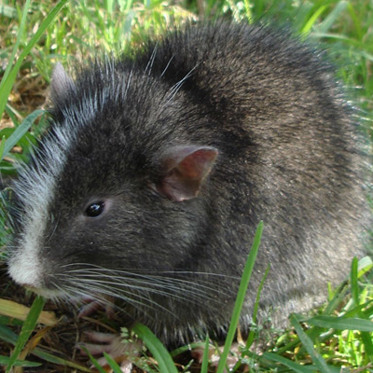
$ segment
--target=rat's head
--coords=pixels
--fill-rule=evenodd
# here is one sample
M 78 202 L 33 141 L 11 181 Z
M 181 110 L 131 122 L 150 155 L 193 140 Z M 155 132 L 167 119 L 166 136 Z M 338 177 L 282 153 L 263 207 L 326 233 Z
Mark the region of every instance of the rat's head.
M 17 283 L 33 288 L 39 293 L 52 297 L 67 297 L 99 293 L 110 293 L 112 281 L 122 284 L 122 294 L 129 294 L 132 288 L 146 286 L 139 279 L 148 276 L 148 282 L 154 276 L 176 270 L 189 259 L 188 254 L 197 242 L 199 231 L 204 228 L 206 199 L 204 194 L 208 188 L 206 181 L 216 159 L 217 151 L 214 147 L 188 140 L 190 135 L 180 127 L 180 121 L 185 119 L 185 114 L 179 115 L 178 110 L 182 111 L 183 98 L 163 86 L 144 73 L 120 70 L 110 62 L 102 66 L 98 65 L 80 73 L 81 77 L 75 82 L 66 74 L 61 65 L 57 65 L 52 79 L 53 119 L 49 133 L 42 139 L 29 164 L 22 169 L 14 187 L 15 201 L 13 217 L 15 234 L 10 250 L 9 273 Z

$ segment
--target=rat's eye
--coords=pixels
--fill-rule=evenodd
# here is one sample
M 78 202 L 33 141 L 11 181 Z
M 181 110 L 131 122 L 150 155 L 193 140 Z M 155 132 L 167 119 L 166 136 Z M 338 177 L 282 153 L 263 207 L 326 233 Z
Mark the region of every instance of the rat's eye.
M 85 212 L 88 217 L 96 217 L 100 215 L 101 215 L 105 208 L 105 203 L 101 201 L 97 202 L 95 202 L 91 204 L 86 208 Z

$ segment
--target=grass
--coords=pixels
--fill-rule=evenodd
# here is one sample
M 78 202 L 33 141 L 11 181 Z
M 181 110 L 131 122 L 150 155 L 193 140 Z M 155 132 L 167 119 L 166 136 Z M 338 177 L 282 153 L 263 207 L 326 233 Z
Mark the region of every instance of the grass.
M 46 0 L 32 1 L 26 0 L 21 8 L 12 1 L 3 1 L 0 7 L 0 30 L 2 37 L 0 41 L 0 74 L 2 78 L 0 85 L 0 169 L 3 179 L 15 174 L 14 162 L 25 160 L 31 146 L 45 129 L 46 121 L 40 108 L 44 103 L 52 69 L 56 61 L 72 64 L 102 49 L 116 53 L 125 50 L 130 43 L 138 44 L 147 33 L 160 34 L 169 25 L 203 17 L 229 16 L 239 20 L 269 19 L 273 22 L 291 24 L 295 32 L 309 38 L 331 50 L 330 57 L 339 68 L 338 75 L 350 89 L 349 93 L 359 110 L 359 115 L 368 137 L 373 140 L 373 33 L 371 23 L 373 16 L 373 4 L 367 0 L 356 1 L 318 0 L 297 2 L 269 0 L 246 1 L 226 0 L 189 1 L 184 4 L 154 0 L 141 2 L 118 0 L 83 2 L 58 1 L 53 6 Z M 359 263 L 353 261 L 349 281 L 335 290 L 330 289 L 328 303 L 309 319 L 296 315 L 291 317 L 292 329 L 284 332 L 270 331 L 278 337 L 263 354 L 255 353 L 255 340 L 263 339 L 268 331 L 258 328 L 252 330 L 247 341 L 233 352 L 239 357 L 235 368 L 245 365 L 254 371 L 279 372 L 293 371 L 300 372 L 340 372 L 342 368 L 357 372 L 373 372 L 372 320 L 373 316 L 373 290 L 365 274 L 373 265 L 368 258 Z M 35 327 L 42 302 L 37 299 L 26 321 L 18 321 L 8 316 L 0 316 L 0 365 L 19 364 L 31 350 L 39 362 L 23 361 L 22 365 L 31 366 L 46 362 L 73 370 L 88 371 L 84 366 L 64 359 L 40 346 L 43 338 L 47 341 L 51 326 Z M 151 334 L 140 326 L 138 332 L 144 341 L 151 340 L 149 349 L 161 364 L 170 364 L 170 359 Z M 0 269 L 4 267 L 7 238 L 10 232 L 3 222 L 0 226 Z M 177 364 L 178 371 L 191 371 L 196 364 L 189 361 Z M 0 297 L 9 296 L 10 283 L 1 283 Z M 6 212 L 4 197 L 2 192 L 0 215 L 2 223 Z M 206 372 L 208 367 L 206 353 L 203 363 L 195 369 Z M 223 356 L 227 358 L 231 339 L 230 335 Z M 218 371 L 224 370 L 222 362 Z M 170 352 L 173 358 L 178 352 Z M 174 368 L 163 368 L 170 372 Z M 153 364 L 152 369 L 161 365 Z

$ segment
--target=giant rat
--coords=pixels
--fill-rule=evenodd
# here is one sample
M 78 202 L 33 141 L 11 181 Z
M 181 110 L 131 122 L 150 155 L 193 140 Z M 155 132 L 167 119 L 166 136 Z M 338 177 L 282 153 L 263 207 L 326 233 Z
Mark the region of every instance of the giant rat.
M 14 197 L 12 212 L 14 238 L 10 246 L 9 273 L 15 281 L 51 298 L 68 299 L 87 295 L 104 303 L 107 297 L 119 298 L 122 310 L 130 320 L 143 322 L 166 342 L 189 338 L 199 331 L 223 329 L 229 321 L 243 268 L 257 224 L 264 220 L 264 234 L 249 288 L 241 323 L 248 326 L 257 288 L 267 267 L 271 266 L 261 297 L 259 317 L 263 319 L 271 315 L 274 326 L 283 326 L 290 312 L 307 310 L 325 300 L 327 282 L 335 284 L 347 276 L 351 259 L 363 253 L 360 237 L 366 214 L 362 177 L 364 158 L 359 149 L 353 113 L 334 77 L 333 69 L 319 50 L 291 36 L 287 31 L 266 26 L 218 22 L 213 24 L 198 24 L 171 31 L 162 40 L 149 40 L 126 56 L 97 59 L 77 69 L 73 79 L 59 63 L 54 70 L 51 86 L 51 127 L 13 185 Z

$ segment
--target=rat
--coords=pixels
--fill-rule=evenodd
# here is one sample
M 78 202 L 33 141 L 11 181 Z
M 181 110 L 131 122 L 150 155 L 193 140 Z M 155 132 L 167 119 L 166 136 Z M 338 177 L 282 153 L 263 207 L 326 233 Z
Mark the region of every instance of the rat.
M 89 296 L 103 304 L 110 298 L 117 298 L 125 319 L 144 323 L 160 338 L 168 343 L 191 339 L 199 332 L 224 330 L 229 322 L 242 272 L 257 225 L 262 219 L 264 231 L 241 318 L 241 326 L 249 326 L 257 289 L 269 264 L 270 268 L 260 298 L 259 321 L 270 317 L 274 326 L 285 326 L 288 313 L 307 311 L 326 299 L 327 283 L 337 284 L 346 278 L 352 258 L 365 254 L 361 236 L 368 217 L 363 179 L 366 158 L 360 148 L 353 107 L 347 101 L 324 52 L 283 29 L 261 24 L 222 22 L 193 24 L 172 30 L 160 39 L 148 40 L 124 56 L 97 58 L 78 67 L 71 77 L 58 62 L 53 73 L 51 83 L 50 127 L 12 185 L 14 197 L 10 213 L 14 234 L 9 247 L 8 273 L 18 283 L 57 301 Z

